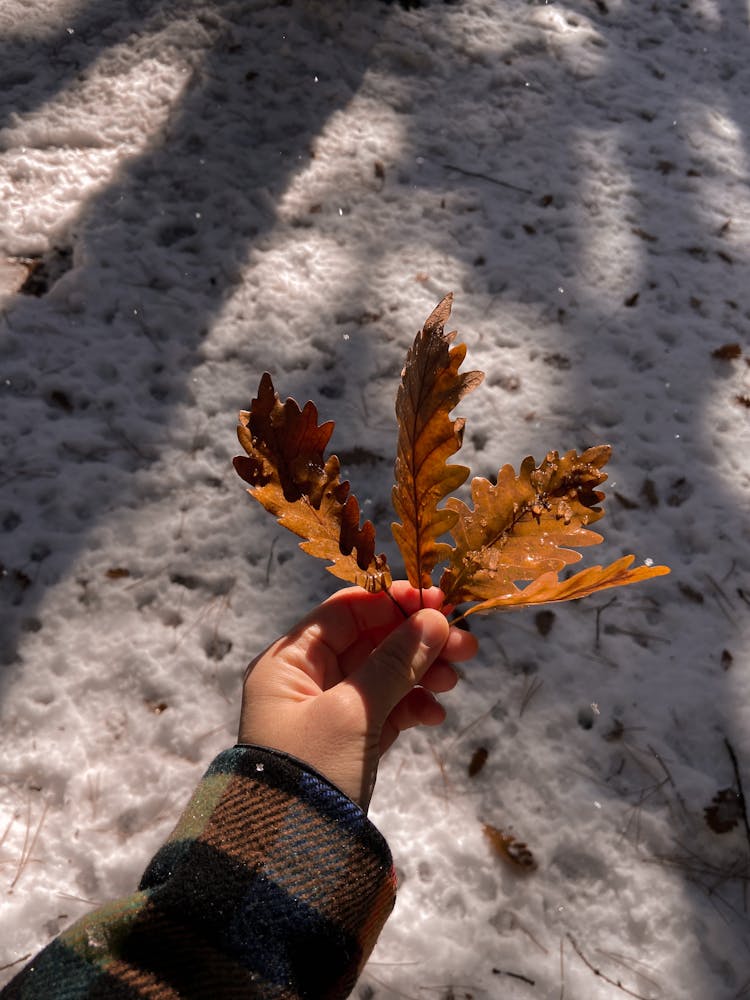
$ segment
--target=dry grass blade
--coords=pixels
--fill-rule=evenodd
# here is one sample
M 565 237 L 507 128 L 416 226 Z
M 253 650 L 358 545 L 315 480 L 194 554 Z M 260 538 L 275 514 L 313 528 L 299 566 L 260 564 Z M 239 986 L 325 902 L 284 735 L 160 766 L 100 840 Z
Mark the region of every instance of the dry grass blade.
M 467 347 L 462 344 L 450 347 L 456 333 L 445 333 L 444 328 L 450 314 L 453 297 L 450 293 L 438 305 L 428 318 L 408 353 L 396 399 L 396 411 L 399 427 L 398 449 L 395 467 L 395 483 L 392 494 L 394 508 L 400 521 L 393 524 L 393 533 L 402 555 L 408 579 L 414 587 L 425 588 L 431 586 L 431 570 L 448 556 L 449 546 L 436 540 L 448 531 L 456 520 L 456 514 L 446 508 L 438 509 L 438 504 L 465 481 L 469 474 L 467 466 L 448 464 L 448 459 L 461 448 L 464 426 L 463 419 L 450 420 L 449 414 L 462 398 L 481 383 L 484 373 L 477 371 L 459 374 L 458 370 L 465 357 Z
M 250 486 L 248 492 L 276 517 L 281 525 L 304 539 L 300 547 L 311 555 L 330 560 L 329 571 L 340 579 L 359 585 L 370 591 L 386 589 L 390 584 L 391 578 L 385 557 L 375 554 L 375 536 L 373 524 L 367 520 L 360 528 L 360 507 L 348 484 L 339 478 L 340 466 L 336 455 L 326 458 L 324 454 L 334 426 L 332 421 L 318 425 L 318 412 L 311 401 L 301 409 L 293 398 L 282 404 L 274 389 L 270 374 L 265 373 L 261 379 L 257 398 L 252 401 L 251 410 L 240 412 L 238 437 L 247 454 L 234 459 L 235 470 Z
M 32 835 L 31 830 L 31 810 L 32 812 L 31 800 L 29 800 L 27 807 L 27 818 L 26 827 L 22 849 L 15 875 L 9 887 L 9 893 L 13 892 L 30 861 L 34 851 L 49 808 L 49 802 L 45 802 L 35 830 Z
M 569 932 L 566 936 L 570 942 L 573 949 L 581 960 L 592 973 L 603 981 L 621 991 L 625 994 L 638 1000 L 650 1000 L 652 999 L 627 987 L 619 980 L 614 979 L 608 976 L 592 963 L 585 955 L 576 941 Z

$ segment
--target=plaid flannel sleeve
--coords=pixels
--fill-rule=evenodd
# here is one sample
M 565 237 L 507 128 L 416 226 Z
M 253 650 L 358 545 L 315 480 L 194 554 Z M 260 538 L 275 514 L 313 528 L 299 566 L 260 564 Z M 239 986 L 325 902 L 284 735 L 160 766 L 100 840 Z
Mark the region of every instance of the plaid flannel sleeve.
M 210 766 L 175 829 L 148 866 L 137 892 L 88 914 L 51 943 L 0 993 L 1 1000 L 143 1000 L 239 1000 L 243 998 L 336 998 L 348 995 L 392 908 L 395 897 L 395 877 L 388 845 L 359 807 L 319 775 L 287 756 L 261 747 L 238 746 L 219 755 Z

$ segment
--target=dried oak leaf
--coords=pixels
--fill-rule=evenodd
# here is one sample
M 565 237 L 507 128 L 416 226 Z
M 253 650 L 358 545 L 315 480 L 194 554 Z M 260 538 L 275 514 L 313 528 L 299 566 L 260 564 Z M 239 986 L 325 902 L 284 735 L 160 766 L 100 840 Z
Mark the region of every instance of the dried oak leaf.
M 487 761 L 489 754 L 488 748 L 480 746 L 473 753 L 467 769 L 468 776 L 473 778 L 483 769 Z
M 509 464 L 499 471 L 496 484 L 477 476 L 471 483 L 473 510 L 457 498 L 449 498 L 446 506 L 457 515 L 450 531 L 457 545 L 449 551 L 449 563 L 439 584 L 450 604 L 511 598 L 520 593 L 515 581 L 533 580 L 545 573 L 558 571 L 582 557 L 570 547 L 600 543 L 602 537 L 585 526 L 603 516 L 598 504 L 604 496 L 595 489 L 607 476 L 600 470 L 611 454 L 607 445 L 589 449 L 580 455 L 573 450 L 561 458 L 552 451 L 538 467 L 532 458 L 525 459 L 517 476 Z
M 742 349 L 739 343 L 727 343 L 715 349 L 712 353 L 712 357 L 721 360 L 735 360 L 741 357 L 742 353 Z
M 710 805 L 704 808 L 704 814 L 705 820 L 710 829 L 719 834 L 728 832 L 736 827 L 743 815 L 743 805 L 742 796 L 732 788 L 726 788 L 718 791 Z
M 670 573 L 669 567 L 663 566 L 651 566 L 645 565 L 630 569 L 636 556 L 627 555 L 607 566 L 596 565 L 581 571 L 564 580 L 559 580 L 557 574 L 551 572 L 544 574 L 516 594 L 511 597 L 488 600 L 467 610 L 466 615 L 478 611 L 484 611 L 495 608 L 526 606 L 579 599 L 601 590 L 627 585 Z
M 235 471 L 250 485 L 248 492 L 276 517 L 281 525 L 304 539 L 300 546 L 307 553 L 332 562 L 327 568 L 334 576 L 374 592 L 390 587 L 391 577 L 384 555 L 375 555 L 375 536 L 373 524 L 367 520 L 360 528 L 360 508 L 355 496 L 350 493 L 349 483 L 339 479 L 340 465 L 335 455 L 325 458 L 324 454 L 334 427 L 333 420 L 319 425 L 317 407 L 310 401 L 301 409 L 293 398 L 282 404 L 274 389 L 271 376 L 265 372 L 250 410 L 239 414 L 238 438 L 247 455 L 234 458 Z
M 476 371 L 459 374 L 458 370 L 465 357 L 466 344 L 451 346 L 456 334 L 443 331 L 451 310 L 453 294 L 445 296 L 428 318 L 408 353 L 396 399 L 396 412 L 399 428 L 398 446 L 392 495 L 395 512 L 400 521 L 391 526 L 404 561 L 407 577 L 412 585 L 419 588 L 431 586 L 431 571 L 437 563 L 445 560 L 450 550 L 446 543 L 438 543 L 436 539 L 448 531 L 456 520 L 456 515 L 450 508 L 438 508 L 438 504 L 465 481 L 470 471 L 464 465 L 448 464 L 447 460 L 461 448 L 465 420 L 459 418 L 451 421 L 449 414 L 462 398 L 481 383 L 484 373 Z
M 519 840 L 515 836 L 508 832 L 488 824 L 483 824 L 483 831 L 493 850 L 499 857 L 524 873 L 529 874 L 537 869 L 537 863 L 532 853 L 525 843 Z

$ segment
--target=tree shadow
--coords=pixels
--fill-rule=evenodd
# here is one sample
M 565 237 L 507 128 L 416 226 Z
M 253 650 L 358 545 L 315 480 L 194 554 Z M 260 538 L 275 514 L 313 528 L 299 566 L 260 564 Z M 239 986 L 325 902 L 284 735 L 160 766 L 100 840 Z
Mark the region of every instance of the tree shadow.
M 596 779 L 615 802 L 651 782 L 667 790 L 633 811 L 675 809 L 675 840 L 689 829 L 707 852 L 713 849 L 701 812 L 708 802 L 692 801 L 686 816 L 671 770 L 692 769 L 717 786 L 731 777 L 723 736 L 742 743 L 743 734 L 726 652 L 741 641 L 748 591 L 747 524 L 731 456 L 720 452 L 744 412 L 731 395 L 731 367 L 713 353 L 727 342 L 743 343 L 749 296 L 743 278 L 748 259 L 742 214 L 724 195 L 733 185 L 743 206 L 750 120 L 744 67 L 724 42 L 748 36 L 747 14 L 738 5 L 722 4 L 708 25 L 707 14 L 667 5 L 617 8 L 585 2 L 526 6 L 527 30 L 506 49 L 474 33 L 439 74 L 417 69 L 424 52 L 413 53 L 411 71 L 400 70 L 399 108 L 413 115 L 413 129 L 394 170 L 404 183 L 435 194 L 431 207 L 422 197 L 421 244 L 434 266 L 427 286 L 442 291 L 440 273 L 459 274 L 457 310 L 464 292 L 476 320 L 470 362 L 479 366 L 482 344 L 507 347 L 508 369 L 489 378 L 482 405 L 466 399 L 467 443 L 482 473 L 495 476 L 498 459 L 518 463 L 525 454 L 612 441 L 615 447 L 608 522 L 631 537 L 633 550 L 673 566 L 671 579 L 622 596 L 600 637 L 599 606 L 565 610 L 592 637 L 596 610 L 597 646 L 583 652 L 577 632 L 555 645 L 571 671 L 590 676 L 592 692 L 607 691 L 615 712 L 645 699 L 663 721 L 632 757 L 593 743 Z M 505 661 L 520 672 L 529 659 L 550 657 L 544 641 L 523 628 L 503 639 Z M 715 989 L 708 970 L 746 947 L 740 919 L 719 954 L 709 941 L 701 941 L 705 993 Z M 684 871 L 685 905 L 702 921 L 710 912 L 711 888 Z M 460 36 L 460 11 L 443 19 L 427 19 L 422 35 Z M 709 757 L 698 760 L 688 735 L 709 725 L 716 734 Z M 514 359 L 526 370 L 534 359 L 546 392 L 542 397 L 515 375 Z M 542 427 L 549 416 L 570 433 L 567 441 L 551 442 Z M 501 434 L 518 450 L 513 454 L 491 455 Z M 504 321 L 521 313 L 530 320 L 523 330 Z M 616 713 L 597 737 L 619 732 Z M 390 52 L 388 69 L 399 73 L 399 54 Z M 627 664 L 614 681 L 601 671 Z M 630 793 L 615 772 L 627 766 Z M 491 649 L 492 628 L 482 631 Z M 635 711 L 626 722 L 638 730 Z M 620 640 L 631 632 L 630 651 Z
M 724 108 L 747 156 L 748 112 L 740 67 L 700 60 L 704 27 L 682 8 L 604 12 L 606 4 L 517 5 L 528 24 L 521 46 L 502 50 L 464 39 L 438 73 L 429 47 L 461 27 L 462 9 L 433 4 L 410 15 L 411 38 L 388 31 L 389 7 L 350 9 L 348 5 L 253 7 L 217 2 L 204 28 L 212 42 L 164 131 L 65 227 L 74 252 L 74 271 L 41 300 L 17 300 L 6 312 L 5 366 L 13 385 L 13 418 L 34 434 L 1 430 L 10 453 L 6 465 L 2 598 L 10 608 L 1 636 L 4 660 L 14 662 L 22 632 L 36 630 L 43 589 L 67 575 L 100 518 L 136 503 L 142 474 L 159 462 L 159 443 L 179 412 L 200 396 L 191 375 L 206 359 L 207 334 L 240 289 L 248 258 L 269 249 L 280 200 L 296 173 L 315 160 L 311 144 L 373 69 L 395 81 L 390 98 L 405 131 L 401 150 L 389 167 L 386 182 L 436 195 L 419 219 L 406 219 L 414 241 L 415 272 L 423 270 L 418 248 L 442 246 L 464 284 L 456 293 L 485 304 L 480 338 L 507 338 L 510 376 L 514 357 L 534 351 L 550 395 L 535 400 L 533 389 L 501 376 L 486 388 L 491 404 L 472 413 L 470 446 L 482 472 L 497 473 L 491 462 L 614 438 L 623 505 L 609 511 L 615 525 L 626 519 L 637 550 L 673 564 L 676 583 L 701 579 L 705 599 L 695 610 L 696 632 L 664 657 L 670 696 L 681 687 L 679 655 L 693 643 L 703 656 L 732 645 L 732 634 L 714 605 L 704 574 L 716 542 L 727 545 L 727 568 L 747 573 L 747 556 L 731 547 L 744 528 L 736 497 L 717 476 L 708 414 L 722 388 L 722 370 L 709 354 L 723 339 L 738 339 L 749 306 L 741 275 L 749 257 L 709 194 L 712 165 L 696 143 L 703 109 Z M 16 109 L 26 111 L 72 81 L 106 47 L 124 40 L 143 23 L 157 32 L 177 9 L 144 3 L 114 17 L 85 8 L 73 24 L 76 46 L 60 34 L 48 44 L 50 78 Z M 713 724 L 730 730 L 736 719 L 727 683 L 710 671 L 703 682 L 664 707 L 666 744 L 681 755 L 671 709 L 689 722 L 711 703 Z M 351 273 L 338 285 L 332 310 L 357 299 L 398 235 L 390 230 L 369 237 L 352 235 Z M 279 350 L 309 394 L 310 331 L 287 330 L 269 315 Z M 747 35 L 746 15 L 725 1 L 710 36 Z M 212 406 L 230 410 L 248 402 L 225 380 Z M 490 455 L 499 422 L 513 436 L 517 454 Z M 24 45 L 3 66 L 18 88 L 24 81 Z M 675 625 L 664 596 L 649 609 L 653 627 Z M 545 413 L 570 430 L 570 441 L 550 442 L 544 428 Z M 594 199 L 586 179 L 607 170 L 611 197 Z M 534 324 L 530 330 L 504 330 L 504 315 L 519 308 Z M 375 365 L 372 345 L 361 337 L 362 385 Z M 234 349 L 247 368 L 256 349 L 252 331 Z M 622 696 L 637 696 L 643 670 L 618 684 Z M 417 287 L 437 298 L 446 290 L 438 273 Z M 686 66 L 682 39 L 694 32 L 697 59 Z M 620 393 L 644 402 L 627 412 L 612 402 Z M 514 663 L 528 655 L 522 635 L 508 650 Z M 590 33 L 584 46 L 567 46 L 565 31 Z M 719 739 L 715 759 L 700 766 L 719 774 L 724 763 Z M 706 369 L 695 371 L 696 343 L 705 343 Z M 143 281 L 121 285 L 135 258 Z M 321 376 L 335 411 L 346 403 Z M 33 344 L 18 331 L 56 331 Z M 262 315 L 263 288 L 252 287 L 249 297 Z M 675 450 L 664 456 L 664 427 L 670 428 Z M 644 19 L 626 33 L 621 19 Z M 639 333 L 646 324 L 654 331 L 647 344 Z M 131 219 L 144 220 L 135 239 Z
M 237 292 L 248 255 L 273 228 L 278 200 L 294 174 L 314 157 L 313 142 L 328 119 L 352 97 L 367 67 L 368 51 L 389 8 L 376 5 L 362 16 L 338 2 L 310 10 L 306 5 L 259 6 L 217 2 L 187 9 L 201 23 L 203 58 L 194 64 L 180 100 L 163 130 L 141 154 L 125 161 L 111 183 L 88 200 L 79 217 L 61 226 L 59 243 L 71 246 L 73 267 L 43 298 L 18 296 L 3 313 L 8 417 L 26 425 L 18 434 L 6 425 L 2 599 L 9 609 L 2 624 L 3 661 L 15 660 L 19 633 L 40 627 L 35 610 L 46 586 L 65 576 L 102 514 L 134 504 L 133 482 L 158 459 L 158 443 L 180 405 L 191 398 L 191 371 L 199 361 L 208 330 L 228 298 Z M 43 51 L 50 73 L 24 101 L 17 92 L 26 74 L 27 40 L 20 27 L 15 42 L 6 41 L 5 77 L 19 83 L 6 94 L 12 107 L 22 112 L 46 101 L 85 71 L 106 50 L 136 33 L 170 28 L 170 18 L 185 17 L 185 7 L 145 4 L 112 14 L 85 7 L 64 31 L 45 41 Z M 345 18 L 360 40 L 340 56 L 335 46 Z M 20 331 L 30 328 L 61 331 L 55 342 L 31 342 Z M 134 260 L 142 278 L 136 285 L 122 276 L 133 274 Z M 43 496 L 35 515 L 33 498 Z M 134 240 L 133 219 L 141 221 Z

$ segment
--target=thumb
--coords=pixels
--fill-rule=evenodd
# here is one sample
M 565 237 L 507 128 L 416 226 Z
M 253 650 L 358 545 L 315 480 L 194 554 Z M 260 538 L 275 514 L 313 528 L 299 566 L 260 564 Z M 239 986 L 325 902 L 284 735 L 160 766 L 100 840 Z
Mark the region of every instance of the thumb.
M 439 611 L 432 609 L 422 609 L 401 624 L 378 646 L 348 680 L 359 692 L 373 722 L 378 726 L 382 725 L 399 702 L 421 679 L 429 667 L 439 656 L 448 638 L 449 626 L 445 616 Z

